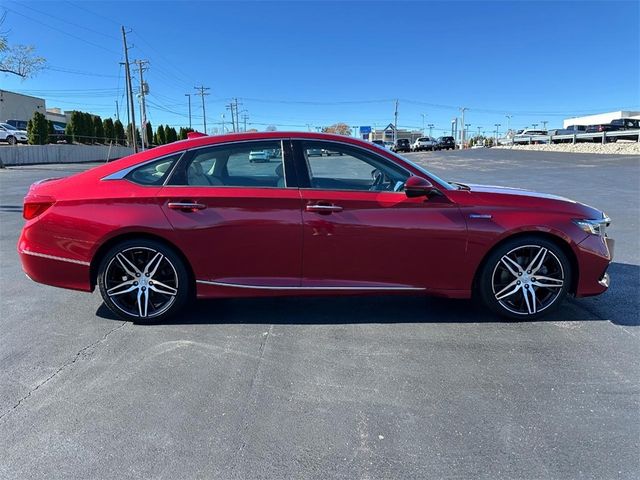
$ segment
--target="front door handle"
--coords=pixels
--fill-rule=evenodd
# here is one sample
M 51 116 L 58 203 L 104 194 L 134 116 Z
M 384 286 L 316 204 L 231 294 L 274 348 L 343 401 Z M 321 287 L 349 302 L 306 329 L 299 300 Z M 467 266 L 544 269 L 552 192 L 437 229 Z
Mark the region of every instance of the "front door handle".
M 340 212 L 344 209 L 337 205 L 326 203 L 320 203 L 316 204 L 310 204 L 306 206 L 306 211 L 311 212 L 323 214 L 328 214 L 336 212 Z
M 170 202 L 167 204 L 168 208 L 175 210 L 179 210 L 187 212 L 194 212 L 198 210 L 202 210 L 206 208 L 206 205 L 201 203 L 190 201 L 181 201 L 177 202 Z

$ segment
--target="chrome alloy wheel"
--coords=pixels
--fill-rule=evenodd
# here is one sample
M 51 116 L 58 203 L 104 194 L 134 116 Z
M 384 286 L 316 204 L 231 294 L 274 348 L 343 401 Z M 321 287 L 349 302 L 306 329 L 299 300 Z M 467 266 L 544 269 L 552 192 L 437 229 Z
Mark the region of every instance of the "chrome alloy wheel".
M 565 282 L 565 273 L 561 262 L 557 256 L 546 247 L 538 245 L 524 245 L 516 248 L 503 255 L 493 269 L 491 280 L 492 289 L 495 300 L 505 309 L 517 315 L 533 315 L 543 311 L 552 305 L 562 293 Z
M 116 307 L 129 316 L 143 318 L 152 318 L 161 315 L 169 309 L 175 301 L 179 286 L 178 275 L 175 267 L 165 255 L 149 247 L 133 247 L 117 252 L 110 260 L 105 270 L 105 293 Z

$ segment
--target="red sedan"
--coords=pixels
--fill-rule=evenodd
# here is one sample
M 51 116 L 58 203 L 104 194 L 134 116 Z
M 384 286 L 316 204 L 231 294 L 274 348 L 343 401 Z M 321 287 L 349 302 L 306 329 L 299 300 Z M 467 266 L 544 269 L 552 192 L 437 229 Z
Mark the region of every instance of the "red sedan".
M 413 292 L 452 298 L 479 297 L 488 308 L 506 317 L 530 319 L 552 311 L 568 293 L 580 297 L 600 294 L 608 288 L 607 268 L 612 259 L 612 242 L 604 233 L 610 221 L 600 210 L 560 197 L 517 189 L 448 183 L 408 160 L 378 146 L 351 138 L 324 134 L 271 132 L 192 138 L 127 157 L 63 179 L 47 179 L 32 185 L 24 201 L 25 224 L 18 246 L 24 270 L 36 282 L 90 292 L 98 285 L 106 305 L 120 317 L 143 323 L 159 321 L 179 311 L 190 298 L 290 295 L 322 295 Z

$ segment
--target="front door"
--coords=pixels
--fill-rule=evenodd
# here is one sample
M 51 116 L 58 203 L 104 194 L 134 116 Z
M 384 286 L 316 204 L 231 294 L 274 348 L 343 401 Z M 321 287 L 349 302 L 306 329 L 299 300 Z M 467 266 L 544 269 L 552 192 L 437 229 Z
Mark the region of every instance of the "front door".
M 460 289 L 455 265 L 459 265 L 465 254 L 466 242 L 466 225 L 457 206 L 444 197 L 421 198 L 408 198 L 403 191 L 404 184 L 410 173 L 382 156 L 359 147 L 337 143 L 302 140 L 296 144 L 297 164 L 308 171 L 308 188 L 301 189 L 304 236 L 302 285 L 306 287 L 330 287 L 379 290 L 410 289 Z

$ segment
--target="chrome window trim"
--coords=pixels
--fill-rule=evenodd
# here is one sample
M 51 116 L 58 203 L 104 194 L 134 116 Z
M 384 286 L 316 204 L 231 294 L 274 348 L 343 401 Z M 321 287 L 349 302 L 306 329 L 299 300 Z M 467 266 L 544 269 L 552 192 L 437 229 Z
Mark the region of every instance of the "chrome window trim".
M 417 287 L 372 287 L 374 286 L 364 287 L 338 286 L 271 286 L 251 285 L 222 282 L 203 280 L 196 280 L 196 283 L 215 286 L 246 289 L 273 290 L 328 290 L 348 290 L 371 291 L 425 291 L 425 288 Z
M 143 187 L 153 187 L 164 186 L 168 180 L 173 174 L 174 170 L 186 152 L 186 150 L 182 150 L 148 160 L 144 162 L 130 166 L 101 178 L 100 181 L 119 180 L 127 180 L 136 185 Z M 170 157 L 179 155 L 178 159 L 175 162 L 162 185 L 146 185 L 133 182 L 125 178 L 132 171 L 149 164 Z

